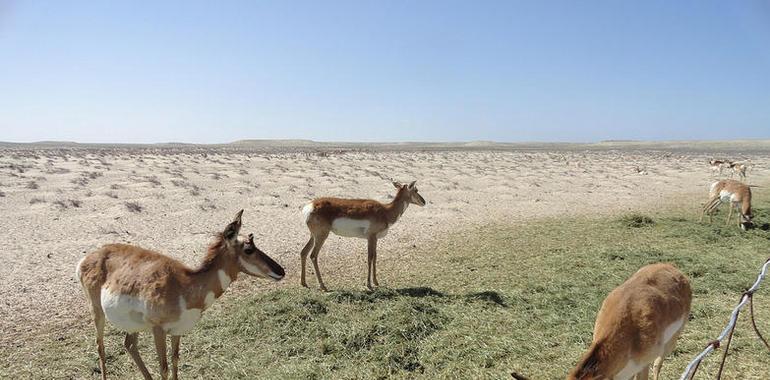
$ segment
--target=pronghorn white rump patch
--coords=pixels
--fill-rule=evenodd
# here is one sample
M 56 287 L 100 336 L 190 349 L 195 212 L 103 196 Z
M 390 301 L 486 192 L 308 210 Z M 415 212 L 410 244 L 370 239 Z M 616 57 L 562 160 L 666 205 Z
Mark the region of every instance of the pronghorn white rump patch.
M 76 265 L 75 272 L 76 279 L 78 283 L 81 283 L 81 266 L 83 262 L 85 259 L 85 257 L 84 257 L 80 259 Z
M 367 238 L 370 225 L 370 221 L 363 219 L 356 219 L 346 218 L 338 218 L 333 221 L 331 229 L 335 234 L 346 237 L 352 237 Z
M 310 216 L 314 210 L 314 207 L 312 203 L 308 203 L 303 207 L 302 212 L 304 216 L 304 220 L 306 224 L 307 223 L 309 219 Z
M 134 296 L 117 293 L 113 293 L 107 288 L 102 288 L 100 300 L 102 308 L 107 319 L 115 326 L 122 330 L 130 333 L 148 330 L 151 326 L 147 319 L 148 313 L 148 306 L 146 301 Z
M 709 193 L 713 196 L 715 192 L 715 188 L 716 188 L 719 182 L 717 181 L 712 183 L 709 189 Z
M 231 279 L 224 270 L 221 269 L 217 272 L 220 285 L 220 286 L 223 292 L 227 289 L 232 280 Z
M 182 335 L 191 330 L 200 318 L 202 313 L 201 309 L 194 308 L 188 309 L 187 307 L 187 303 L 183 296 L 179 296 L 179 311 L 180 309 L 179 319 L 173 322 L 166 323 L 162 326 L 166 332 L 172 335 Z

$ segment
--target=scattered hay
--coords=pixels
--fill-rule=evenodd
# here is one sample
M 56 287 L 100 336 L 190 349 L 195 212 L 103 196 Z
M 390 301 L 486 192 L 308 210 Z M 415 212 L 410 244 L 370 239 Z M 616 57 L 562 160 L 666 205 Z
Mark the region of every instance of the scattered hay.
M 638 228 L 654 226 L 656 224 L 654 220 L 650 217 L 642 214 L 637 213 L 633 213 L 621 217 L 620 222 L 624 225 L 630 228 Z

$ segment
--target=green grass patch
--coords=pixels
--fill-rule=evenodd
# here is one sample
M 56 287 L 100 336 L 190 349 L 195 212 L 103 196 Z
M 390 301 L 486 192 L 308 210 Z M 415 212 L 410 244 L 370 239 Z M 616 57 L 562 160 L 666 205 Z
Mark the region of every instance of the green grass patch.
M 759 228 L 744 232 L 723 223 L 700 224 L 694 215 L 630 215 L 623 218 L 548 220 L 522 225 L 496 225 L 456 232 L 448 241 L 397 262 L 399 253 L 381 249 L 380 282 L 388 286 L 372 292 L 347 287 L 325 294 L 290 283 L 278 290 L 237 297 L 227 297 L 206 314 L 194 332 L 182 339 L 182 378 L 272 379 L 383 378 L 507 378 L 513 369 L 534 379 L 562 379 L 589 343 L 596 313 L 605 295 L 643 265 L 658 262 L 672 262 L 691 278 L 695 294 L 691 318 L 675 352 L 664 364 L 664 378 L 678 378 L 688 361 L 720 332 L 741 294 L 755 279 L 759 268 L 770 253 L 770 230 Z M 91 327 L 60 341 L 45 336 L 21 349 L 3 347 L 0 356 L 7 358 L 0 371 L 1 378 L 97 378 L 98 361 Z M 766 379 L 770 355 L 755 338 L 746 315 L 739 320 L 724 378 Z M 113 378 L 140 378 L 122 346 L 122 334 L 108 327 L 107 346 L 109 375 Z M 770 336 L 770 283 L 766 283 L 756 295 L 756 311 L 759 328 Z M 140 340 L 143 356 L 154 374 L 157 369 L 151 337 L 145 333 Z M 698 378 L 714 378 L 720 350 L 704 361 Z M 756 202 L 756 221 L 770 220 L 767 203 Z M 329 280 L 346 275 L 325 273 Z

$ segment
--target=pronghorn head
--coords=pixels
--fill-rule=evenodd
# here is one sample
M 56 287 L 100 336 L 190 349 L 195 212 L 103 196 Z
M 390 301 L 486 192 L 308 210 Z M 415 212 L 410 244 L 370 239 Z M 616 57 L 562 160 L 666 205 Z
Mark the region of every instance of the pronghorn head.
M 266 278 L 270 278 L 277 281 L 284 277 L 285 273 L 283 268 L 263 252 L 256 247 L 253 240 L 253 234 L 249 234 L 248 241 L 244 242 L 238 239 L 238 234 L 241 228 L 241 220 L 243 209 L 236 214 L 234 219 L 225 229 L 223 233 L 223 239 L 227 248 L 236 258 L 241 272 L 254 276 Z
M 740 216 L 740 226 L 743 231 L 747 230 L 753 226 L 753 216 L 751 213 L 745 214 L 741 213 Z
M 400 192 L 403 191 L 405 198 L 410 203 L 420 206 L 425 206 L 426 202 L 424 198 L 418 193 L 418 189 L 415 185 L 416 181 L 413 181 L 407 185 L 393 180 L 393 184 Z

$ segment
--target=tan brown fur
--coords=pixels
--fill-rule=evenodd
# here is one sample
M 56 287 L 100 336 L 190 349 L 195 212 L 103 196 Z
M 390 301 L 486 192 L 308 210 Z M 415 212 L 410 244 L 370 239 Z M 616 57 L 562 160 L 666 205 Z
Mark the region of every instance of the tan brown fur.
M 102 292 L 134 297 L 147 305 L 146 314 L 141 317 L 151 325 L 163 379 L 168 378 L 168 367 L 166 355 L 166 338 L 169 333 L 164 326 L 178 321 L 182 313 L 179 299 L 184 299 L 187 310 L 196 309 L 203 311 L 207 307 L 206 298 L 209 293 L 213 294 L 215 299 L 221 296 L 225 290 L 218 272 L 223 271 L 229 279 L 228 284 L 236 280 L 240 272 L 257 276 L 270 277 L 277 280 L 285 275 L 282 268 L 254 246 L 252 234 L 246 243 L 237 239 L 241 224 L 241 210 L 233 222 L 228 225 L 224 232 L 217 235 L 214 242 L 209 246 L 201 265 L 196 268 L 190 268 L 178 261 L 154 251 L 127 244 L 108 244 L 83 258 L 77 268 L 78 276 L 88 299 L 97 332 L 97 347 L 99 355 L 102 379 L 106 379 L 106 367 L 103 336 L 106 317 L 102 304 Z M 123 343 L 145 379 L 152 379 L 140 356 L 138 349 L 138 332 L 128 332 Z M 172 378 L 177 379 L 180 335 L 171 335 L 172 349 Z M 253 273 L 243 267 L 241 260 L 262 273 Z
M 376 274 L 376 247 L 379 234 L 386 230 L 396 222 L 406 209 L 409 204 L 425 205 L 425 201 L 419 194 L 414 182 L 407 185 L 394 182 L 397 192 L 393 200 L 386 204 L 369 199 L 317 198 L 311 202 L 312 212 L 306 215 L 306 223 L 312 235 L 301 251 L 301 285 L 307 287 L 305 278 L 306 272 L 306 260 L 309 253 L 312 261 L 320 289 L 326 291 L 317 262 L 317 258 L 321 248 L 332 229 L 335 219 L 344 218 L 369 221 L 369 226 L 365 237 L 368 243 L 368 270 L 367 287 L 371 289 L 379 285 Z
M 663 358 L 671 352 L 679 335 L 683 329 L 689 316 L 692 296 L 691 288 L 686 276 L 670 264 L 652 264 L 642 268 L 610 293 L 604 301 L 596 319 L 592 344 L 567 377 L 567 380 L 612 379 L 618 376 L 620 371 L 632 360 L 644 368 L 635 375 L 646 380 L 649 369 L 649 364 L 654 362 L 654 379 L 658 378 Z M 668 342 L 661 342 L 664 331 L 681 319 L 685 321 Z M 662 344 L 664 355 L 658 355 Z

